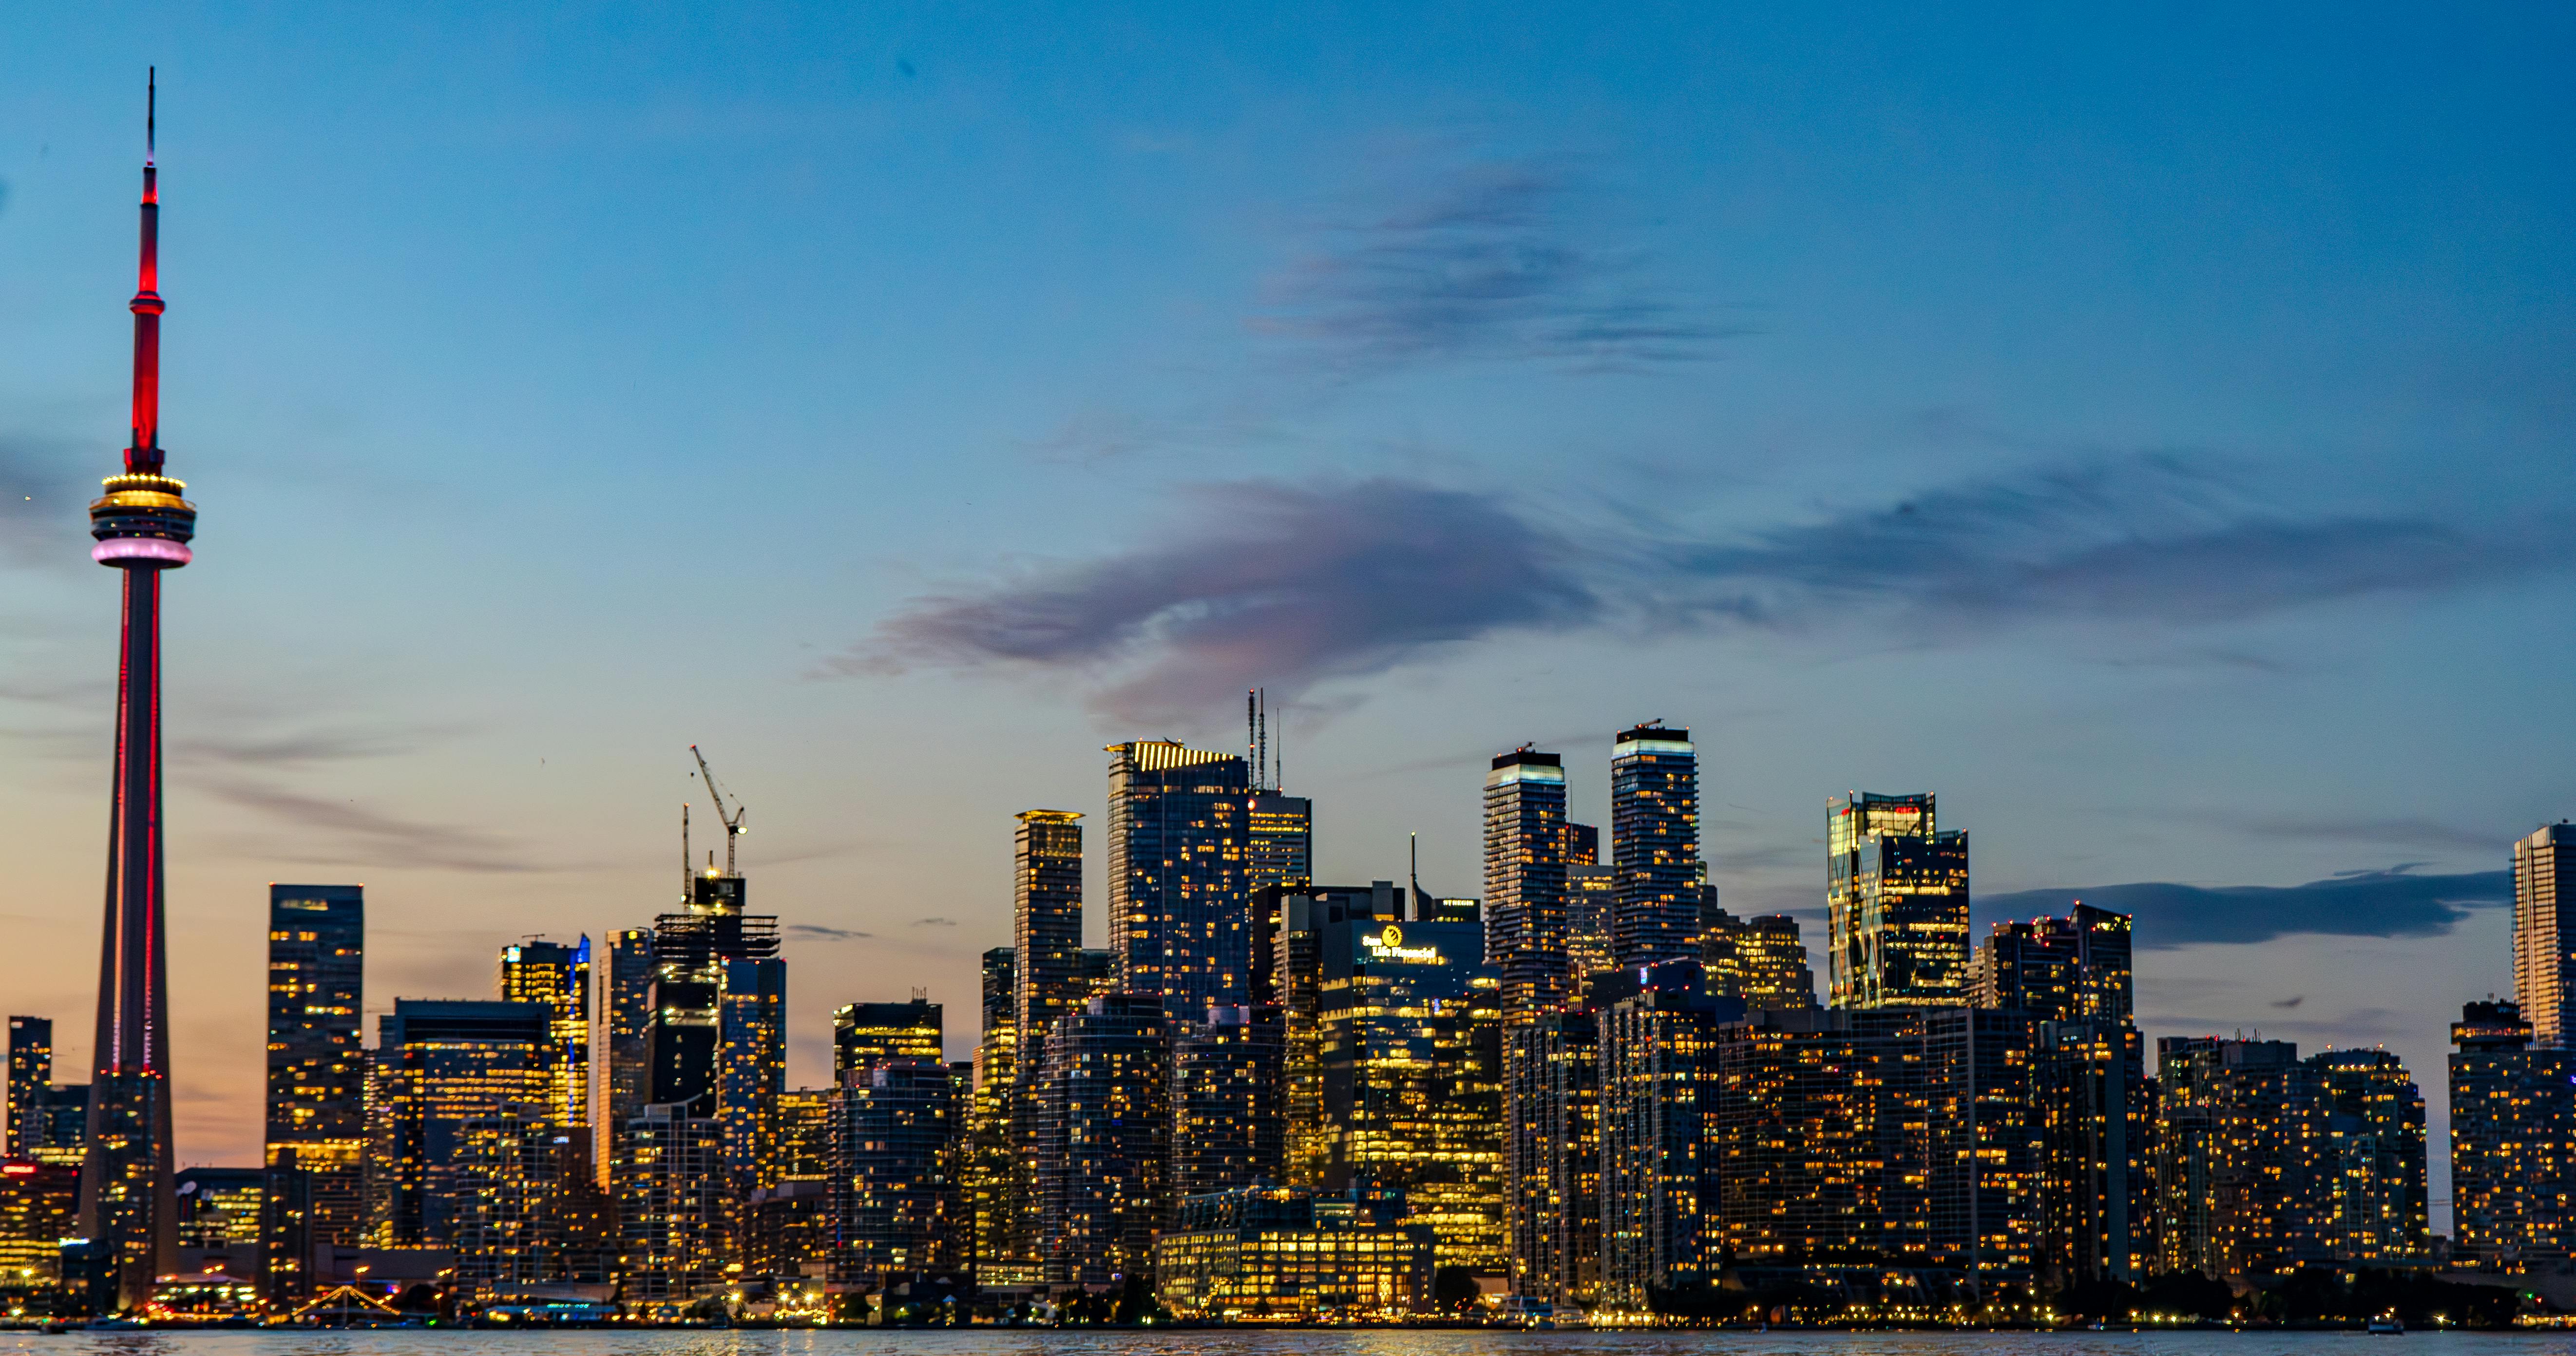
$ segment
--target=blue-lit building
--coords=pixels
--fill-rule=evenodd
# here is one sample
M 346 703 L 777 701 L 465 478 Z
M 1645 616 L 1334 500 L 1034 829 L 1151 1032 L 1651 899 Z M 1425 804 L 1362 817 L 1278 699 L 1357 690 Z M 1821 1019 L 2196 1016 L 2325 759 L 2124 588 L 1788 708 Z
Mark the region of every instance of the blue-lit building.
M 1706 871 L 1700 857 L 1698 759 L 1688 731 L 1650 722 L 1619 732 L 1615 738 L 1611 767 L 1613 868 L 1617 878 L 1610 937 L 1616 963 L 1628 969 L 1674 960 L 1697 960 Z

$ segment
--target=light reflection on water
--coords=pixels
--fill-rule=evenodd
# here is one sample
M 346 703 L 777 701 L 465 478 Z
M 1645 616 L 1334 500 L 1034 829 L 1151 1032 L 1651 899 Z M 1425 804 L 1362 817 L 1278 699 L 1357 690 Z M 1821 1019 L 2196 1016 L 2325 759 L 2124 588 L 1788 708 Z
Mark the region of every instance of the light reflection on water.
M 1521 1333 L 1478 1331 L 1324 1330 L 1037 1331 L 984 1329 L 956 1332 L 882 1330 L 701 1332 L 263 1331 L 174 1334 L 136 1332 L 0 1333 L 0 1356 L 1487 1356 L 1573 1356 L 1603 1353 L 1613 1356 L 1949 1356 L 2006 1351 L 2037 1356 L 2176 1356 L 2207 1351 L 2239 1356 L 2311 1356 L 2362 1349 L 2379 1352 L 2378 1340 L 2357 1333 L 1965 1334 L 1899 1333 Z M 2385 1349 L 2392 1356 L 2432 1352 L 2493 1353 L 2497 1356 L 2576 1355 L 2576 1335 L 2416 1333 Z

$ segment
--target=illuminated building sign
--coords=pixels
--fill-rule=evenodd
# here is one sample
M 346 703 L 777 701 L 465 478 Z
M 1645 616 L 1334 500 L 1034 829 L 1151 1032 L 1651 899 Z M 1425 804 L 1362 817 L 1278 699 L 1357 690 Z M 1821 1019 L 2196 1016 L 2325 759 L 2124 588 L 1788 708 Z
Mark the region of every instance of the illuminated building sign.
M 1409 964 L 1445 964 L 1436 946 L 1426 946 L 1407 948 L 1403 946 L 1404 935 L 1400 927 L 1390 922 L 1375 936 L 1363 936 L 1360 940 L 1372 958 L 1393 960 Z

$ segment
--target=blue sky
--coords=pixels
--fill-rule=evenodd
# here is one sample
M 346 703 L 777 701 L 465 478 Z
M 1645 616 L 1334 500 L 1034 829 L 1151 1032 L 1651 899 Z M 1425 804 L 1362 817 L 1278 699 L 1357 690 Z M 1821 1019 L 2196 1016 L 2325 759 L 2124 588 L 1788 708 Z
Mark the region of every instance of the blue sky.
M 2219 891 L 2360 878 L 2360 890 L 2142 897 L 2142 1004 L 2154 1034 L 2241 1029 L 2404 1051 L 2438 1110 L 2443 1021 L 2509 979 L 2493 874 L 2514 835 L 2571 810 L 2566 447 L 2576 399 L 2567 15 L 2544 8 L 1852 8 L 1308 6 L 1292 11 L 595 7 L 133 7 L 0 18 L 0 703 L 16 928 L 67 958 L 93 955 L 112 667 L 112 579 L 82 559 L 80 506 L 120 444 L 142 67 L 162 69 L 167 447 L 204 512 L 198 564 L 171 582 L 168 667 L 184 1157 L 229 1162 L 256 1145 L 259 906 L 268 880 L 364 879 L 375 907 L 369 998 L 480 993 L 503 940 L 640 924 L 668 901 L 692 741 L 751 807 L 753 889 L 789 923 L 799 1079 L 817 1080 L 829 1008 L 926 984 L 970 1034 L 975 953 L 1007 941 L 1009 813 L 1038 805 L 1099 812 L 1105 741 L 1147 735 L 1234 742 L 1241 688 L 1269 686 L 1330 877 L 1391 877 L 1418 829 L 1430 884 L 1472 890 L 1483 757 L 1528 738 L 1566 752 L 1580 813 L 1603 810 L 1609 732 L 1656 715 L 1697 730 L 1708 767 L 1707 848 L 1730 908 L 1821 910 L 1819 815 L 1837 790 L 1932 791 L 1973 840 L 1980 896 L 2166 882 Z M 14 980 L 9 1008 L 78 1019 L 92 991 L 82 959 Z

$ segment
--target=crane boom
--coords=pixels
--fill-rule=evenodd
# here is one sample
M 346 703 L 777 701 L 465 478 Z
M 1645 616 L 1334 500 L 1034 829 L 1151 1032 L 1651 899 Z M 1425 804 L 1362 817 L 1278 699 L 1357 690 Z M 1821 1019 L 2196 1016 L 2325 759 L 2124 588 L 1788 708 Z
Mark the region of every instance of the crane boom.
M 738 804 L 729 809 L 713 777 L 707 761 L 697 745 L 692 744 L 691 749 L 726 832 L 726 876 L 736 875 L 735 840 L 746 831 L 743 822 L 748 808 Z

